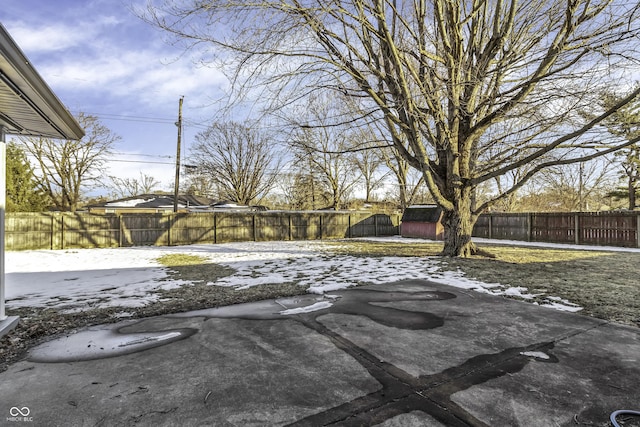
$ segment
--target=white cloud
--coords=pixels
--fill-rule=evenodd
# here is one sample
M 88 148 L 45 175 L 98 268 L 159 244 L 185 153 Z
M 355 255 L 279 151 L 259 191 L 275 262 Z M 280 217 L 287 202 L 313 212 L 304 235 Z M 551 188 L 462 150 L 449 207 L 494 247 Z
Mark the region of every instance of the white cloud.
M 65 56 L 54 62 L 49 62 L 40 66 L 39 70 L 47 82 L 57 90 L 77 92 L 90 91 L 93 95 L 102 94 L 111 98 L 119 97 L 152 107 L 156 104 L 178 99 L 181 95 L 188 96 L 193 104 L 208 105 L 218 94 L 219 88 L 228 86 L 227 78 L 218 70 L 205 67 L 196 67 L 188 57 L 182 57 L 174 61 L 162 60 L 168 56 L 166 52 L 159 50 L 131 49 L 121 46 L 110 46 L 106 52 L 102 49 L 96 49 L 81 55 Z
M 7 28 L 13 38 L 23 51 L 31 53 L 51 52 L 60 51 L 80 45 L 86 40 L 87 36 L 82 28 L 66 26 L 62 24 L 55 24 L 37 28 L 24 22 L 7 23 Z
M 96 48 L 100 47 L 101 41 L 106 39 L 105 34 L 113 33 L 116 26 L 122 24 L 124 20 L 112 15 L 100 16 L 98 15 L 89 20 L 66 23 L 57 22 L 46 25 L 38 26 L 22 21 L 14 21 L 6 23 L 7 28 L 11 35 L 23 51 L 33 54 L 39 54 L 64 51 L 74 48 L 89 46 Z

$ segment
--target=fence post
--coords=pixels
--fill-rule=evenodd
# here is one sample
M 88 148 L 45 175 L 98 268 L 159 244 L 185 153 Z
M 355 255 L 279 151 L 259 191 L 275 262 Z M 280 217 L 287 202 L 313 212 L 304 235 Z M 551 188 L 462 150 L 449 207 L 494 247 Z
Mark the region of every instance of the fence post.
M 292 216 L 290 213 L 288 216 L 288 224 L 289 240 L 292 241 L 293 239 L 293 227 Z
M 119 229 L 118 242 L 118 247 L 122 247 L 123 243 L 123 236 L 124 232 L 123 230 L 124 226 L 122 216 L 122 214 L 119 214 L 118 217 L 118 225 Z
M 322 214 L 319 214 L 319 239 L 322 240 L 323 236 L 323 225 Z
M 348 215 L 348 238 L 352 238 L 352 215 L 350 212 Z
M 171 234 L 172 228 L 171 223 L 172 215 L 174 214 L 168 214 L 167 217 L 167 224 L 168 222 L 167 229 L 167 246 L 171 246 Z
M 254 242 L 257 241 L 257 237 L 256 222 L 256 216 L 254 213 L 252 216 L 252 222 L 253 240 Z
M 377 214 L 374 214 L 374 233 L 375 237 L 378 237 L 379 233 L 378 232 L 378 218 Z
M 213 226 L 214 240 L 214 244 L 218 243 L 217 242 L 217 216 L 214 212 L 213 217 Z
M 530 242 L 531 242 L 532 238 L 532 215 L 529 211 L 529 213 L 527 213 L 527 241 Z
M 493 238 L 493 233 L 492 226 L 493 224 L 492 215 L 491 212 L 488 216 L 488 238 L 491 239 Z
M 640 212 L 637 212 L 636 215 L 636 233 L 637 247 L 640 248 Z
M 51 227 L 50 231 L 51 231 L 50 245 L 50 249 L 53 250 L 54 249 L 55 235 L 55 214 L 54 214 L 52 215 L 51 216 Z
M 574 215 L 574 240 L 576 245 L 578 245 L 580 243 L 579 232 L 580 234 L 579 221 L 579 214 L 577 213 L 575 214 Z
M 61 219 L 60 224 L 61 222 L 61 233 L 60 248 L 63 249 L 65 248 L 65 220 L 64 222 L 65 216 L 62 212 L 60 217 Z

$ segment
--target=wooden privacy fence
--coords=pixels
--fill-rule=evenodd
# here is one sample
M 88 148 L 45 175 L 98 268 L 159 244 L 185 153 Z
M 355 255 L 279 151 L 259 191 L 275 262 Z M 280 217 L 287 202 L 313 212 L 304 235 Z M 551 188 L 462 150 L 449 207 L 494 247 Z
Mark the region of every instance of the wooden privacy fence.
M 215 243 L 249 241 L 290 240 L 312 240 L 316 239 L 398 235 L 399 214 L 390 215 L 354 212 L 310 212 L 268 211 L 264 212 L 187 213 L 153 214 L 130 214 L 108 215 L 81 213 L 6 213 L 5 242 L 7 250 L 88 248 L 141 246 L 148 245 L 186 245 L 200 243 Z
M 629 212 L 586 212 L 564 213 L 494 213 L 481 215 L 476 224 L 473 231 L 473 236 L 497 239 L 507 239 L 524 241 L 562 243 L 588 245 L 604 245 L 626 247 L 640 247 L 640 212 L 627 211 Z

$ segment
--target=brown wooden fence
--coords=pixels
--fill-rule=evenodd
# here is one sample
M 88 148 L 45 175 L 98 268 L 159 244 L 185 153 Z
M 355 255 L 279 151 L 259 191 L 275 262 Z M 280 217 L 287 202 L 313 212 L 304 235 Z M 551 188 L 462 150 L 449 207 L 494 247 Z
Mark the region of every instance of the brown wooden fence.
M 507 239 L 524 241 L 562 243 L 589 245 L 604 245 L 626 247 L 640 247 L 640 212 L 587 212 L 565 213 L 494 213 L 481 215 L 477 222 L 472 236 L 499 239 Z
M 311 240 L 315 239 L 398 235 L 399 215 L 376 214 L 360 212 L 306 212 L 269 211 L 252 213 L 240 212 L 208 213 L 146 214 L 131 214 L 109 215 L 82 213 L 6 213 L 5 240 L 7 250 L 87 248 L 156 245 L 184 245 L 200 243 L 215 243 L 249 241 L 288 240 Z
M 6 213 L 5 242 L 7 250 L 119 247 L 154 245 L 179 245 L 249 241 L 290 240 L 308 240 L 353 237 L 398 235 L 400 215 L 375 214 L 360 212 L 340 212 L 268 211 L 252 213 L 241 212 L 157 214 L 131 214 L 109 215 L 82 213 Z M 500 213 L 483 214 L 478 220 L 473 232 L 474 237 L 540 242 L 640 247 L 640 212 L 582 212 L 578 213 Z

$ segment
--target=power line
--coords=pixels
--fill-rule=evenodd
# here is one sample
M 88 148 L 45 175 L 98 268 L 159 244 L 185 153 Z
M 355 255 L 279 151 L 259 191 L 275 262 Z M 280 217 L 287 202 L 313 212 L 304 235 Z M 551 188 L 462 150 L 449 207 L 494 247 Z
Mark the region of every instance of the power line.
M 131 160 L 115 159 L 111 159 L 107 161 L 110 162 L 117 162 L 130 163 L 151 164 L 161 164 L 172 165 L 175 163 L 173 162 L 165 162 L 155 161 L 135 160 Z
M 174 157 L 175 156 L 169 155 L 160 155 L 148 154 L 134 153 L 116 152 L 112 152 L 112 154 L 124 156 L 148 157 L 158 158 L 162 158 L 173 159 Z
M 110 120 L 130 121 L 139 122 L 154 123 L 171 124 L 175 123 L 175 119 L 158 117 L 132 116 L 134 115 L 124 115 L 105 113 L 99 113 L 85 112 L 86 115 L 91 115 Z
M 85 114 L 95 116 L 101 119 L 108 120 L 125 121 L 141 123 L 158 124 L 175 124 L 176 123 L 175 119 L 160 117 L 138 116 L 106 113 L 86 112 L 82 112 Z M 207 130 L 215 121 L 206 122 L 187 119 L 183 117 L 183 126 L 186 127 Z M 264 130 L 279 129 L 283 127 L 291 126 L 284 123 L 271 124 L 259 123 L 252 123 L 250 127 Z

